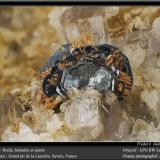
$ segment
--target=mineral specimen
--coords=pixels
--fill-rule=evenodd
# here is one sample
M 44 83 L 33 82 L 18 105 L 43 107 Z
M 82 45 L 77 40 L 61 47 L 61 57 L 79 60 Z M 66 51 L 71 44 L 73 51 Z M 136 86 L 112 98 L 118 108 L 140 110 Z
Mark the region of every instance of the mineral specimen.
M 160 38 L 160 32 L 159 34 L 160 26 L 160 18 L 156 18 L 158 19 L 154 19 L 156 20 L 154 21 L 152 26 L 152 30 L 151 30 L 153 34 L 157 39 L 158 41 Z
M 1 73 L 0 78 L 0 85 L 1 87 L 0 98 L 6 97 L 7 92 L 14 96 L 5 99 L 7 102 L 3 99 L 0 103 L 0 130 L 1 140 L 6 141 L 47 141 L 51 142 L 60 141 L 113 141 L 117 140 L 124 141 L 160 141 L 159 99 L 160 85 L 160 58 L 159 53 L 160 49 L 159 32 L 159 27 L 160 7 L 111 7 L 84 7 L 26 7 L 4 7 L 0 9 L 0 69 Z M 46 108 L 38 102 L 41 97 L 41 84 L 39 78 L 39 69 L 52 52 L 56 52 L 58 48 L 68 40 L 69 41 L 79 40 L 79 36 L 83 35 L 88 36 L 87 33 L 91 34 L 89 45 L 93 44 L 93 39 L 97 46 L 104 42 L 118 47 L 128 58 L 131 65 L 134 79 L 132 89 L 130 96 L 125 98 L 121 101 L 118 101 L 116 96 L 108 90 L 105 94 L 105 103 L 99 104 L 97 102 L 102 100 L 103 95 L 99 95 L 98 91 L 92 87 L 99 88 L 97 75 L 104 72 L 102 70 L 93 76 L 86 90 L 74 88 L 67 90 L 68 99 L 60 105 L 59 110 L 55 111 Z M 72 31 L 72 27 L 76 33 L 76 39 L 70 39 L 73 35 L 68 31 Z M 74 116 L 70 113 L 71 110 L 76 112 L 80 117 Z M 75 125 L 69 121 L 76 118 Z M 132 117 L 135 121 L 128 123 Z M 89 114 L 90 120 L 85 114 Z M 84 117 L 86 124 L 82 121 Z M 89 108 L 92 104 L 93 108 Z M 123 119 L 120 115 L 123 114 Z M 84 113 L 84 116 L 80 113 Z
M 145 59 L 146 55 L 146 51 L 140 47 L 140 44 L 136 44 L 138 45 L 128 45 L 123 47 L 123 52 L 127 55 L 130 60 L 131 65 L 134 70 L 137 70 L 143 63 Z
M 71 44 L 66 44 L 60 49 L 49 59 L 47 64 L 45 67 L 45 72 L 42 73 L 43 77 L 43 86 L 42 84 L 44 94 L 41 101 L 47 108 L 54 108 L 64 101 L 68 96 L 67 91 L 72 88 L 76 88 L 81 89 L 88 86 L 98 90 L 98 91 L 103 92 L 109 90 L 113 91 L 120 100 L 123 96 L 127 96 L 131 90 L 133 81 L 131 68 L 130 67 L 129 62 L 126 56 L 121 53 L 116 47 L 107 44 L 99 45 L 89 45 L 81 46 L 81 48 L 75 48 L 71 53 Z M 73 112 L 76 114 L 76 111 L 70 110 Z

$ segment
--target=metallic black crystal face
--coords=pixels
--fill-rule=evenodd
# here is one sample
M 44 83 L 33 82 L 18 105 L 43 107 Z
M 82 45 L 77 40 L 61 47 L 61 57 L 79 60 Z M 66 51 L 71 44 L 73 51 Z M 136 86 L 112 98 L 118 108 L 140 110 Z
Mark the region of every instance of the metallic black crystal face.
M 71 89 L 72 88 L 76 88 L 80 89 L 86 87 L 92 87 L 100 91 L 102 91 L 110 88 L 111 86 L 112 76 L 110 72 L 109 71 L 94 64 L 88 64 L 88 63 L 84 61 L 72 67 L 64 70 L 61 81 L 61 86 L 63 86 L 65 90 Z
M 67 90 L 74 87 L 80 89 L 86 87 L 92 87 L 96 89 L 101 92 L 108 89 L 115 93 L 119 97 L 127 96 L 131 90 L 133 81 L 132 71 L 127 57 L 120 51 L 115 47 L 107 44 L 97 45 L 93 46 L 89 45 L 79 48 L 77 48 L 72 51 L 70 49 L 70 44 L 66 44 L 59 49 L 48 61 L 46 65 L 44 66 L 43 71 L 50 70 L 49 74 L 46 75 L 43 80 L 43 90 L 45 95 L 49 97 L 54 96 L 67 96 Z

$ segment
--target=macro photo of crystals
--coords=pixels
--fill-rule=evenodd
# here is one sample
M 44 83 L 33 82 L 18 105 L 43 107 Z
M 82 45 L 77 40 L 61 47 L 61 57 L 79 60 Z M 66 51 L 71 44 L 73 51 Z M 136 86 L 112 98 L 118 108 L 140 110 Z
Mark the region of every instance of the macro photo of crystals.
M 0 115 L 0 141 L 5 142 L 86 142 L 90 141 L 103 142 L 127 141 L 131 142 L 136 141 L 160 141 L 160 7 L 137 6 L 110 6 L 100 7 L 82 6 L 62 7 L 58 6 L 44 7 L 1 7 L 0 10 Z

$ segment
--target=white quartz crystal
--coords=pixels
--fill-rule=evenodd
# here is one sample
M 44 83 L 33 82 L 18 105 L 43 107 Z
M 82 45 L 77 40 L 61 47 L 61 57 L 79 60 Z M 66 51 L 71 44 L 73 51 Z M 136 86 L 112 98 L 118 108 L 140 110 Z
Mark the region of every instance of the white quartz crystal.
M 99 123 L 99 116 L 98 112 L 99 98 L 97 97 L 95 97 L 97 91 L 96 91 L 89 89 L 91 91 L 91 95 L 89 91 L 83 92 L 83 96 L 82 94 L 80 98 L 78 94 L 78 96 L 73 102 L 71 97 L 71 102 L 70 106 L 66 109 L 65 114 L 65 120 L 67 127 L 74 130 L 78 129 L 82 127 L 92 127 Z M 95 92 L 95 94 L 92 93 Z M 89 98 L 90 100 L 87 99 Z
M 144 121 L 145 120 L 139 119 L 135 122 L 135 123 L 132 129 L 131 137 L 130 140 L 133 141 L 152 141 L 156 142 L 154 141 L 159 142 L 160 140 L 160 134 L 159 125 L 160 125 L 159 123 L 158 127 L 154 127 L 156 126 L 152 123 L 154 122 L 149 123 L 149 124 Z
M 81 90 L 73 91 L 72 97 L 61 106 L 62 112 L 57 114 L 56 114 L 51 111 L 42 109 L 37 107 L 32 111 L 25 113 L 26 116 L 23 116 L 23 122 L 20 122 L 19 127 L 17 132 L 12 131 L 10 127 L 5 131 L 2 137 L 2 141 L 16 141 L 20 142 L 25 141 L 43 141 L 41 142 L 49 141 L 62 141 L 60 142 L 68 141 L 86 141 L 90 140 L 95 139 L 100 135 L 103 129 L 103 126 L 101 122 L 101 116 L 99 113 L 100 96 L 99 92 L 91 88 L 85 90 Z M 30 121 L 31 117 L 33 119 Z M 33 123 L 32 125 L 29 123 Z
M 49 131 L 51 133 L 57 132 L 55 131 L 61 128 L 63 124 L 60 120 L 57 114 L 54 114 L 51 118 L 51 119 L 46 122 L 47 127 L 47 131 Z
M 148 25 L 144 20 L 140 19 L 142 18 L 138 16 L 134 18 L 131 23 L 130 22 L 128 27 L 131 32 L 134 30 L 132 29 L 135 29 L 144 30 L 148 28 Z
M 141 94 L 141 98 L 147 105 L 149 107 L 150 113 L 159 123 L 160 121 L 159 115 L 160 113 L 160 108 L 159 110 L 160 102 L 160 92 L 157 90 L 147 91 L 149 90 L 144 90 Z
M 74 131 L 75 135 L 77 135 L 78 139 L 85 140 L 89 140 L 97 138 L 101 133 L 103 129 L 103 125 L 102 125 L 100 117 L 101 117 L 98 110 L 100 97 L 99 92 L 91 88 L 87 88 L 89 89 L 82 91 L 78 91 L 77 95 L 71 97 L 70 104 L 68 107 L 66 107 L 64 119 L 67 127 Z
M 61 9 L 59 8 L 55 8 L 50 12 L 48 16 L 49 20 L 49 24 L 55 28 L 57 29 L 57 34 L 61 45 L 62 44 L 66 42 L 66 40 L 64 35 L 64 31 L 60 21 L 60 18 L 65 10 L 69 9 L 71 7 L 61 7 Z
M 39 139 L 38 135 L 34 134 L 32 130 L 26 125 L 24 123 L 20 123 L 19 126 L 19 131 L 18 133 L 11 131 L 11 128 L 8 128 L 4 133 L 2 137 L 2 141 L 18 142 L 28 142 L 39 141 Z
M 116 7 L 105 7 L 104 11 L 105 9 L 105 17 L 107 18 L 111 18 L 111 17 L 116 15 L 119 11 L 119 7 L 115 6 Z
M 137 119 L 132 128 L 132 135 L 138 135 L 143 134 L 143 133 L 147 128 L 148 127 L 146 122 L 145 121 L 141 119 Z
M 139 44 L 135 44 L 137 45 L 127 45 L 122 48 L 123 52 L 128 58 L 130 62 L 132 69 L 136 70 L 137 69 L 141 66 L 145 59 L 146 55 L 146 50 L 141 48 Z
M 141 94 L 141 98 L 145 103 L 146 101 L 146 103 L 150 108 L 152 110 L 157 111 L 160 103 L 159 104 L 160 100 L 160 94 L 157 90 L 147 91 L 149 90 L 144 90 Z
M 151 83 L 155 88 L 160 89 L 160 75 L 159 77 L 160 73 L 160 69 L 159 68 L 149 67 L 147 68 L 146 68 L 144 73 L 144 77 L 146 81 Z
M 160 41 L 160 16 L 158 19 L 157 17 L 153 23 L 152 27 L 152 31 L 151 29 L 152 33 L 157 39 L 158 40 Z

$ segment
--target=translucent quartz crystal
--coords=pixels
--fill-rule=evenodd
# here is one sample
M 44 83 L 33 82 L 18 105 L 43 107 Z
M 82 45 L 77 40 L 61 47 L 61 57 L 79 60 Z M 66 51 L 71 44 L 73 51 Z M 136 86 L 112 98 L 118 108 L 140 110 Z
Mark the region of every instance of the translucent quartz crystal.
M 101 116 L 97 108 L 100 107 L 100 96 L 99 92 L 91 88 L 87 88 L 86 90 L 79 90 L 73 94 L 71 98 L 66 102 L 62 104 L 62 108 L 61 113 L 57 114 L 51 112 L 53 111 L 43 110 L 41 112 L 40 108 L 36 110 L 25 113 L 27 114 L 25 118 L 23 116 L 23 122 L 19 123 L 18 131 L 16 132 L 10 127 L 6 129 L 2 137 L 2 141 L 10 141 L 14 142 L 31 141 L 29 142 L 36 141 L 62 141 L 60 142 L 69 141 L 86 141 L 96 139 L 101 133 L 103 129 L 103 126 L 101 122 Z M 36 115 L 36 123 L 33 121 Z M 32 117 L 33 120 L 29 121 L 29 119 Z M 34 123 L 34 126 L 29 123 Z
M 146 81 L 152 84 L 152 86 L 158 89 L 160 89 L 160 82 L 159 84 L 160 80 L 160 75 L 159 77 L 160 73 L 160 69 L 159 68 L 151 67 L 147 67 L 146 69 L 145 67 L 144 77 Z
M 23 123 L 20 123 L 19 126 L 19 133 L 15 132 L 12 131 L 10 127 L 5 131 L 2 137 L 2 141 L 13 142 L 51 142 L 55 141 L 55 140 L 52 135 L 53 134 L 51 134 L 47 132 L 42 133 L 38 134 L 39 133 L 34 133 L 33 130 Z
M 120 138 L 125 138 L 129 135 L 130 131 L 129 133 L 130 129 L 130 123 L 126 121 L 122 121 L 119 126 L 118 132 L 116 134 L 117 137 Z
M 141 119 L 137 119 L 132 128 L 132 135 L 144 134 L 143 133 L 146 129 L 147 131 L 147 127 L 148 127 L 146 122 L 145 121 Z
M 95 105 L 97 104 L 93 104 L 93 101 L 88 101 L 88 99 L 85 99 L 80 102 L 76 102 L 78 105 L 73 104 L 69 107 L 66 109 L 65 114 L 65 120 L 68 127 L 74 130 L 78 128 L 84 127 L 87 126 L 91 127 L 97 124 L 98 120 L 98 106 Z M 81 104 L 78 104 L 79 103 Z
M 58 37 L 60 43 L 62 44 L 66 42 L 66 41 L 64 33 L 63 28 L 60 23 L 60 18 L 64 11 L 70 7 L 61 7 L 61 10 L 60 8 L 56 8 L 51 11 L 48 16 L 49 20 L 49 24 L 52 26 L 54 27 L 52 28 L 56 28 L 56 30 Z
M 116 7 L 106 7 L 104 8 L 105 12 L 105 16 L 107 19 L 111 18 L 111 17 L 116 15 L 119 11 L 119 7 L 115 6 Z
M 98 123 L 92 127 L 91 126 L 89 127 L 90 126 L 86 127 L 80 128 L 75 131 L 75 135 L 77 135 L 77 137 L 83 141 L 93 140 L 97 138 L 101 133 L 103 129 L 103 127 L 102 123 L 98 122 L 100 123 Z
M 92 36 L 93 34 L 94 43 L 99 44 L 107 43 L 106 42 L 106 35 L 104 27 L 103 20 L 102 16 L 96 16 L 89 18 L 88 21 L 91 27 L 89 32 L 90 32 Z
M 70 103 L 69 108 L 66 103 L 66 107 L 67 106 L 65 110 L 63 105 L 63 107 L 62 107 L 65 112 L 64 121 L 65 119 L 66 126 L 75 132 L 75 135 L 81 139 L 85 140 L 89 140 L 94 139 L 102 132 L 103 127 L 101 123 L 100 116 L 98 110 L 100 97 L 99 92 L 91 88 L 86 89 L 88 90 L 82 91 L 82 90 L 77 93 L 77 95 L 73 96 L 73 100 L 71 96 L 71 100 L 69 103 Z
M 60 120 L 58 115 L 56 114 L 54 114 L 49 121 L 46 122 L 47 128 L 46 126 L 48 132 L 49 131 L 51 133 L 57 132 L 55 131 L 61 128 L 63 124 Z
M 144 90 L 141 94 L 141 98 L 145 103 L 146 101 L 146 103 L 150 108 L 151 109 L 155 111 L 157 111 L 158 108 L 160 103 L 160 97 L 159 99 L 160 95 L 160 94 L 157 90 L 153 90 L 149 92 L 148 90 Z
M 141 93 L 141 97 L 142 101 L 144 101 L 147 105 L 149 108 L 150 112 L 154 118 L 156 118 L 157 121 L 160 122 L 160 116 L 159 118 L 160 110 L 159 108 L 160 104 L 160 92 L 158 90 L 154 90 L 148 91 L 149 90 L 145 90 Z
M 81 36 L 86 34 L 86 33 L 93 37 L 94 43 L 105 43 L 106 41 L 106 37 L 107 35 L 105 31 L 105 27 L 103 18 L 103 14 L 105 14 L 109 16 L 112 15 L 114 15 L 115 12 L 117 12 L 118 7 L 110 8 L 108 8 L 109 15 L 107 14 L 107 10 L 96 8 L 87 8 L 87 7 L 83 9 L 80 7 L 63 7 L 60 9 L 52 9 L 54 10 L 50 12 L 49 17 L 49 22 L 53 27 L 57 28 L 58 36 L 59 34 L 60 41 L 73 41 L 77 40 L 77 38 L 81 37 Z
M 153 123 L 154 122 L 152 122 L 148 124 L 143 120 L 142 119 L 138 119 L 138 121 L 137 119 L 133 127 L 131 135 L 131 141 L 154 141 L 159 142 L 160 140 L 160 135 L 159 124 L 158 127 L 155 127 Z
M 2 137 L 2 141 L 17 142 L 28 142 L 39 141 L 39 138 L 37 134 L 34 134 L 32 130 L 28 126 L 23 123 L 20 123 L 19 126 L 19 133 L 14 132 L 10 129 L 12 128 L 8 128 L 4 133 Z
M 152 32 L 153 34 L 157 39 L 158 40 L 160 41 L 160 31 L 159 33 L 160 29 L 160 16 L 158 19 L 157 17 L 153 23 L 152 28 Z
M 136 70 L 137 69 L 141 66 L 145 59 L 146 55 L 146 50 L 140 47 L 140 44 L 139 43 L 135 45 L 127 45 L 123 47 L 123 52 L 128 58 L 130 62 L 132 69 Z

